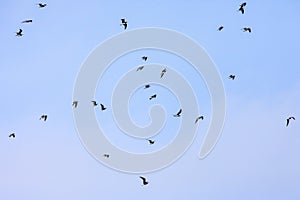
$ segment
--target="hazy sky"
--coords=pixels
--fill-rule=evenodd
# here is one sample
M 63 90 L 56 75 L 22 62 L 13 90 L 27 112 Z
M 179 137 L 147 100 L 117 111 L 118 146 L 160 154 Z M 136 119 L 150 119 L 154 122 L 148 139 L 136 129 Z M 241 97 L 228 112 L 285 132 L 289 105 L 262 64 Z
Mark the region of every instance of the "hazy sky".
M 298 10 L 300 2 L 295 0 L 277 1 L 247 1 L 244 15 L 236 11 L 242 1 L 201 0 L 179 1 L 100 1 L 90 0 L 79 3 L 75 1 L 47 1 L 47 7 L 39 9 L 34 1 L 13 1 L 1 1 L 0 12 L 0 89 L 1 93 L 0 114 L 0 199 L 10 200 L 67 199 L 200 199 L 215 200 L 250 199 L 284 199 L 295 200 L 300 198 L 300 161 L 299 157 L 300 147 L 300 72 L 298 59 L 300 50 L 299 27 L 300 14 Z M 95 99 L 100 99 L 99 90 L 105 94 L 101 100 L 109 107 L 115 82 L 126 72 L 143 63 L 140 57 L 148 54 L 148 62 L 165 64 L 183 74 L 193 87 L 199 102 L 199 110 L 205 117 L 198 129 L 198 135 L 190 148 L 179 160 L 169 167 L 154 173 L 142 174 L 148 178 L 150 184 L 142 188 L 138 173 L 134 175 L 115 171 L 101 164 L 86 151 L 78 136 L 73 118 L 72 99 L 74 84 L 81 65 L 93 49 L 102 42 L 111 37 L 124 31 L 120 24 L 120 18 L 127 18 L 129 30 L 146 27 L 158 27 L 171 29 L 187 35 L 204 47 L 216 65 L 224 82 L 227 112 L 222 136 L 211 154 L 203 160 L 199 160 L 197 156 L 205 134 L 210 123 L 211 110 L 210 97 L 202 78 L 194 73 L 192 66 L 174 55 L 153 50 L 136 51 L 124 56 L 112 64 L 99 82 Z M 134 140 L 120 133 L 111 119 L 111 110 L 108 109 L 105 117 L 97 110 L 98 122 L 108 134 L 107 136 L 113 144 L 129 151 L 140 152 L 149 152 L 160 149 L 175 137 L 179 124 L 174 118 L 168 117 L 166 127 L 156 139 L 156 144 L 151 146 L 146 141 Z M 150 106 L 156 103 L 162 104 L 170 116 L 177 110 L 179 105 L 173 94 L 165 88 L 156 86 L 144 93 L 142 88 L 133 95 L 129 108 L 132 118 L 137 124 L 144 125 L 148 123 L 147 113 Z M 154 92 L 162 94 L 155 102 L 145 101 Z M 288 116 L 295 116 L 289 127 L 284 126 Z M 16 38 L 15 33 L 19 28 L 23 29 L 24 36 Z M 48 121 L 44 123 L 38 119 L 43 114 L 48 114 Z M 244 27 L 252 27 L 252 33 L 245 33 L 240 29 Z M 20 24 L 24 19 L 34 19 L 32 24 Z M 228 74 L 235 74 L 237 78 L 233 81 L 228 79 Z M 16 139 L 7 138 L 12 131 L 16 133 Z M 216 30 L 222 25 L 224 29 L 220 32 Z

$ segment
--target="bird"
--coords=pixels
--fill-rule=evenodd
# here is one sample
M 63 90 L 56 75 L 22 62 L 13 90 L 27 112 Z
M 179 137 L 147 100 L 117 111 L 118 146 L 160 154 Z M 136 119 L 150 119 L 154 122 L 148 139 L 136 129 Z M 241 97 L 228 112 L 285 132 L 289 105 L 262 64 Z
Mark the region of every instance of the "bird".
M 145 56 L 142 56 L 142 60 L 147 61 L 147 58 L 149 57 Z
M 11 133 L 9 136 L 9 138 L 15 138 L 15 133 Z
M 157 95 L 155 94 L 153 95 L 148 99 L 151 100 L 152 100 L 152 99 L 157 97 Z
M 250 34 L 252 31 L 253 30 L 249 27 L 245 27 L 241 30 L 243 30 L 243 32 L 247 32 L 247 30 Z
M 108 154 L 103 154 L 104 157 L 109 158 L 110 155 Z
M 204 118 L 204 116 L 200 116 L 196 118 L 195 123 L 196 124 L 200 119 L 203 120 Z
M 20 28 L 18 32 L 16 32 L 16 36 L 20 37 L 20 36 L 24 35 L 22 34 L 23 30 L 21 29 Z
M 224 27 L 225 26 L 220 26 L 218 29 L 218 31 L 221 31 Z
M 96 106 L 98 105 L 96 101 L 91 101 L 95 107 Z
M 155 143 L 155 141 L 153 140 L 148 139 L 149 144 L 151 145 Z
M 287 120 L 286 126 L 288 126 L 290 122 L 291 119 L 295 120 L 295 117 L 291 117 L 287 118 L 286 122 Z
M 235 79 L 235 75 L 229 75 L 229 79 L 235 80 L 233 79 Z
M 161 72 L 161 76 L 160 77 L 162 78 L 166 72 L 166 68 L 164 68 Z
M 101 109 L 102 111 L 106 110 L 106 107 L 102 104 L 100 104 Z
M 39 8 L 43 8 L 47 6 L 47 4 L 39 3 L 37 4 L 35 4 L 39 6 Z
M 143 185 L 147 185 L 149 183 L 145 177 L 141 176 L 140 177 L 142 180 Z
M 150 88 L 150 85 L 148 84 L 147 83 L 144 87 L 144 89 Z
M 177 113 L 172 116 L 176 117 L 180 117 L 182 112 L 182 109 L 180 109 Z
M 47 119 L 47 115 L 42 115 L 40 118 L 40 120 L 42 120 L 46 121 Z
M 20 23 L 32 23 L 34 21 L 31 19 L 27 19 L 29 20 L 25 20 Z
M 121 24 L 119 24 L 124 26 L 124 30 L 127 29 L 127 22 L 124 18 L 122 19 L 121 20 Z
M 75 109 L 76 108 L 78 104 L 78 101 L 73 101 L 72 103 L 72 107 L 73 105 Z
M 144 67 L 145 66 L 139 66 L 136 71 L 141 71 Z

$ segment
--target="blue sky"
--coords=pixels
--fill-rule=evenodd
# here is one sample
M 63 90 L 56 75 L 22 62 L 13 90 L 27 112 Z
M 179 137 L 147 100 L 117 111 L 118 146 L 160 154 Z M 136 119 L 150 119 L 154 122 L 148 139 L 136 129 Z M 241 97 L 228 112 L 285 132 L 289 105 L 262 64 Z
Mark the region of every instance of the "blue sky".
M 0 55 L 0 89 L 1 93 L 0 116 L 0 199 L 14 200 L 19 199 L 29 200 L 40 199 L 135 199 L 139 198 L 150 199 L 248 199 L 299 199 L 300 170 L 300 130 L 299 119 L 300 85 L 298 61 L 300 44 L 298 23 L 300 16 L 298 9 L 300 2 L 295 0 L 279 1 L 247 1 L 246 12 L 243 16 L 237 10 L 241 1 L 200 1 L 192 0 L 188 2 L 160 1 L 87 1 L 80 3 L 72 1 L 47 1 L 48 6 L 43 9 L 37 8 L 35 1 L 1 1 L 0 12 Z M 97 86 L 106 88 L 107 98 L 102 100 L 109 103 L 112 85 L 119 75 L 142 63 L 140 56 L 145 54 L 149 56 L 149 62 L 166 64 L 182 73 L 190 82 L 197 95 L 201 112 L 206 117 L 199 128 L 198 135 L 190 148 L 183 157 L 166 169 L 145 175 L 150 181 L 148 186 L 142 187 L 138 175 L 121 173 L 110 169 L 99 163 L 85 150 L 76 132 L 71 105 L 74 84 L 82 63 L 96 46 L 110 37 L 124 31 L 120 25 L 120 18 L 126 18 L 128 22 L 128 30 L 145 27 L 158 27 L 176 30 L 192 38 L 204 47 L 215 63 L 223 79 L 227 98 L 227 115 L 222 135 L 213 152 L 205 160 L 198 160 L 197 155 L 205 133 L 209 125 L 210 109 L 209 94 L 201 77 L 194 74 L 189 64 L 173 55 L 152 51 L 134 52 L 117 60 L 106 73 Z M 145 143 L 145 150 L 140 142 L 135 149 L 126 137 L 115 134 L 110 136 L 112 143 L 130 151 L 142 151 L 149 152 L 169 143 L 178 125 L 171 117 L 165 129 L 166 134 L 156 139 L 161 142 L 152 147 Z M 164 92 L 164 98 L 157 99 L 156 103 L 161 103 L 169 113 L 178 108 L 178 101 L 165 89 L 158 87 L 142 94 L 137 91 L 131 102 L 140 101 L 154 91 Z M 147 123 L 149 119 L 143 118 L 149 109 L 136 109 L 131 103 L 130 108 L 133 120 L 142 125 Z M 285 127 L 285 119 L 291 115 L 296 117 L 289 127 Z M 115 125 L 107 122 L 102 128 L 109 130 L 116 130 Z M 24 36 L 19 38 L 13 35 L 19 28 L 23 28 Z M 48 114 L 49 120 L 45 123 L 38 120 L 41 114 Z M 249 34 L 239 30 L 247 25 L 254 31 Z M 20 24 L 24 19 L 33 19 L 33 24 Z M 228 79 L 228 74 L 235 74 L 237 78 L 233 81 Z M 12 131 L 16 133 L 16 139 L 7 138 Z M 220 32 L 216 30 L 221 24 L 225 28 Z M 99 123 L 103 120 L 97 112 Z M 169 98 L 175 101 L 169 105 Z M 152 105 L 147 101 L 146 106 Z

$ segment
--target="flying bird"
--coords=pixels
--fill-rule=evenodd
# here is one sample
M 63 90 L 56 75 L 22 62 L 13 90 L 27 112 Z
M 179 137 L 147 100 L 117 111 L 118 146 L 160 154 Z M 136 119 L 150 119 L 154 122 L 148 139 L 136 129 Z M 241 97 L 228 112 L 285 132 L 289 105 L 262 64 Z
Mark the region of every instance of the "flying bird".
M 151 145 L 155 143 L 155 141 L 153 140 L 148 139 L 149 144 Z
M 144 86 L 144 89 L 150 88 L 150 85 L 148 84 Z
M 144 67 L 145 66 L 139 66 L 136 71 L 141 71 Z
M 229 79 L 235 80 L 233 79 L 235 79 L 235 75 L 229 75 Z
M 148 99 L 151 100 L 152 100 L 152 99 L 157 97 L 157 95 L 155 94 L 153 95 Z
M 43 8 L 47 6 L 47 4 L 39 3 L 35 5 L 38 5 L 39 8 Z
M 196 124 L 200 119 L 203 120 L 204 120 L 204 116 L 200 116 L 196 118 L 195 123 Z
M 20 37 L 20 36 L 24 35 L 22 34 L 23 30 L 21 29 L 20 28 L 18 32 L 16 32 L 16 36 Z
M 106 110 L 106 107 L 102 104 L 100 104 L 101 109 L 102 111 Z
M 221 31 L 224 27 L 225 26 L 220 26 L 218 29 L 218 31 Z
M 182 109 L 180 109 L 177 113 L 172 116 L 176 117 L 180 117 L 182 112 Z
M 243 30 L 243 32 L 247 32 L 251 33 L 252 31 L 253 30 L 249 27 L 245 27 L 241 30 Z
M 246 6 L 246 2 L 243 2 L 240 6 L 240 7 L 238 11 L 240 11 L 243 15 L 245 11 L 244 8 Z
M 22 23 L 32 23 L 34 21 L 31 19 L 26 20 L 22 21 Z
M 95 107 L 96 106 L 98 105 L 96 101 L 91 101 Z
M 104 157 L 109 158 L 109 154 L 103 154 Z
M 78 101 L 73 101 L 72 103 L 72 107 L 73 105 L 75 109 L 76 108 L 78 104 Z
M 295 120 L 295 117 L 291 117 L 287 118 L 286 122 L 287 120 L 286 126 L 288 126 L 290 122 L 291 119 Z
M 146 179 L 145 177 L 141 176 L 140 177 L 142 180 L 143 185 L 147 185 L 149 183 Z
M 47 115 L 42 115 L 40 118 L 40 120 L 42 120 L 46 121 L 47 119 Z
M 142 56 L 142 60 L 147 61 L 147 58 L 149 57 L 145 56 Z
M 127 29 L 127 21 L 125 19 L 121 19 L 121 24 L 119 24 L 124 26 L 124 30 Z
M 11 133 L 9 136 L 9 138 L 15 138 L 15 133 Z
M 160 77 L 162 78 L 166 72 L 166 68 L 164 68 L 161 73 L 161 76 Z

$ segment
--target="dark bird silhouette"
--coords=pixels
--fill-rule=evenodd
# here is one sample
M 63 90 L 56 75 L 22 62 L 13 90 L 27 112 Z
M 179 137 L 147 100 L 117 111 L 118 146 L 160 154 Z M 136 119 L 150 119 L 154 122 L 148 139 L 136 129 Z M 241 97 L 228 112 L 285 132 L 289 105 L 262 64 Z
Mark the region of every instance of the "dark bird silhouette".
M 141 71 L 144 67 L 145 66 L 139 66 L 136 71 Z
M 72 104 L 73 107 L 76 108 L 78 104 L 78 101 L 73 101 Z
M 47 6 L 47 4 L 39 3 L 37 4 L 35 4 L 39 6 L 39 8 L 43 8 Z
M 108 154 L 103 154 L 104 157 L 109 158 L 110 155 Z
M 155 141 L 153 140 L 148 139 L 149 144 L 151 145 L 155 143 Z
M 47 119 L 47 115 L 42 115 L 40 118 L 40 120 L 42 120 L 46 121 Z
M 144 89 L 150 88 L 150 85 L 148 84 L 144 86 Z
M 100 104 L 101 109 L 102 111 L 106 110 L 106 107 L 102 104 Z
M 23 30 L 21 29 L 20 28 L 18 32 L 16 32 L 16 36 L 20 37 L 20 36 L 24 35 L 22 34 Z
M 235 80 L 233 79 L 235 79 L 235 75 L 229 75 L 229 79 Z
M 157 95 L 155 94 L 153 95 L 148 99 L 151 100 L 152 100 L 152 99 L 157 97 Z
M 203 120 L 204 120 L 204 116 L 200 116 L 196 118 L 195 123 L 196 124 L 200 119 Z
M 161 73 L 161 76 L 160 77 L 162 78 L 166 72 L 167 71 L 166 68 L 164 68 Z
M 149 57 L 145 56 L 142 56 L 142 60 L 147 61 L 147 58 Z
M 139 177 L 142 179 L 142 183 L 143 185 L 147 185 L 149 183 L 145 177 L 141 176 Z
M 286 125 L 287 126 L 288 126 L 290 122 L 291 119 L 295 120 L 295 117 L 290 117 L 288 118 L 287 118 L 286 122 L 287 120 Z
M 98 105 L 96 101 L 91 101 L 95 107 L 96 106 Z
M 32 23 L 34 21 L 31 19 L 27 20 L 22 21 L 22 23 Z
M 127 30 L 127 21 L 125 19 L 121 19 L 121 24 L 119 25 L 123 25 L 125 31 L 126 28 Z
M 251 33 L 252 31 L 253 30 L 249 27 L 245 27 L 241 30 L 243 30 L 243 32 L 247 32 Z
M 220 26 L 218 29 L 218 31 L 220 31 L 224 29 L 224 26 Z
M 11 133 L 9 136 L 9 138 L 15 138 L 15 133 Z
M 180 117 L 182 112 L 182 109 L 180 109 L 177 113 L 172 116 L 176 117 Z

